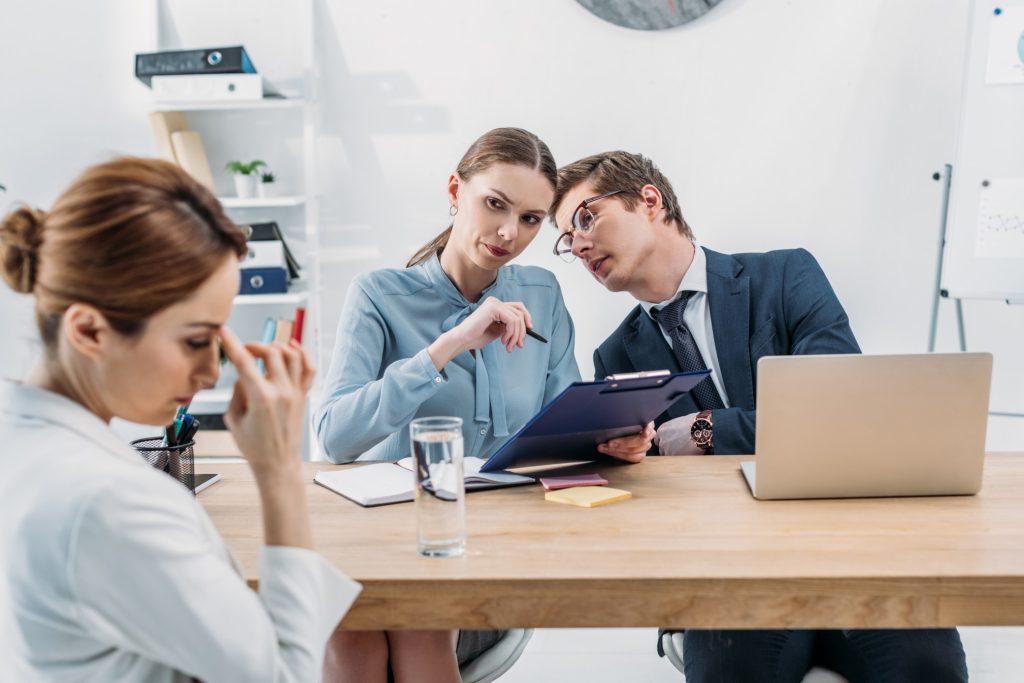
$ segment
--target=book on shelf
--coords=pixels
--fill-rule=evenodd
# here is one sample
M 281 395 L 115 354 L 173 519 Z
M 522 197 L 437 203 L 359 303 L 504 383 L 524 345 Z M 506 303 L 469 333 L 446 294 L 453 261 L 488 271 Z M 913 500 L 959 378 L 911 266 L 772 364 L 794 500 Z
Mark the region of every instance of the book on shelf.
M 189 130 L 185 114 L 181 112 L 152 112 L 147 115 L 152 133 L 157 154 L 161 158 L 176 164 L 178 160 L 174 150 L 171 138 L 172 133 Z
M 293 322 L 292 337 L 297 343 L 301 344 L 303 339 L 303 332 L 305 317 L 305 307 L 297 307 L 295 311 L 295 316 Z
M 276 294 L 285 294 L 288 290 L 288 274 L 286 269 L 282 267 L 258 267 L 252 268 L 246 267 L 242 264 L 240 275 L 239 294 L 261 296 Z
M 215 185 L 212 173 L 201 137 L 197 131 L 186 130 L 172 132 L 170 136 L 177 162 L 183 169 L 212 192 L 215 192 Z
M 276 343 L 286 344 L 291 340 L 292 336 L 293 320 L 281 319 L 276 321 L 276 328 L 273 341 Z
M 145 53 L 136 53 L 135 58 L 135 76 L 146 85 L 152 86 L 152 76 L 211 74 L 256 74 L 256 70 L 244 46 L 233 46 L 178 50 L 167 50 Z
M 323 470 L 316 473 L 314 479 L 316 483 L 364 507 L 369 507 L 411 501 L 415 498 L 412 456 L 395 462 L 382 462 L 335 470 Z M 464 483 L 466 492 L 529 484 L 536 482 L 532 477 L 506 472 L 483 473 L 478 470 L 485 459 L 467 456 L 463 461 L 464 467 Z
M 282 343 L 287 344 L 292 338 L 301 344 L 305 314 L 305 309 L 301 307 L 296 307 L 293 319 L 267 317 L 264 322 L 263 332 L 260 343 Z
M 299 278 L 301 268 L 298 262 L 289 248 L 282 231 L 276 221 L 268 221 L 257 223 L 249 223 L 252 232 L 249 238 L 249 242 L 270 241 L 277 241 L 281 243 L 284 253 L 285 260 L 290 278 Z
M 208 189 L 215 192 L 215 184 L 201 136 L 197 131 L 190 130 L 184 112 L 151 112 L 148 116 L 157 156 L 180 166 Z
M 246 268 L 261 267 L 276 267 L 285 268 L 287 264 L 284 253 L 284 244 L 278 240 L 256 241 L 248 240 L 247 245 L 247 253 L 242 263 L 242 267 Z
M 165 75 L 153 76 L 151 86 L 154 103 L 201 103 L 257 101 L 263 99 L 265 92 L 263 77 L 258 74 L 209 74 L 205 75 Z

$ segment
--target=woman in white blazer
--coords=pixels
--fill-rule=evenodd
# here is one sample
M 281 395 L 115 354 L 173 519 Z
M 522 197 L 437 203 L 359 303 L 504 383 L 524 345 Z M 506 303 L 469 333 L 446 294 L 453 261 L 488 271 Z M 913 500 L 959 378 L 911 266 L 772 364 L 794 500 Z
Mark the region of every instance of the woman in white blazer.
M 2 382 L 0 400 L 0 681 L 314 681 L 320 678 L 326 642 L 360 588 L 314 552 L 299 460 L 303 403 L 314 372 L 300 346 L 242 344 L 225 326 L 239 282 L 238 259 L 246 252 L 244 234 L 226 218 L 216 198 L 177 167 L 161 161 L 124 158 L 90 168 L 59 197 L 49 214 L 23 207 L 9 213 L 0 225 L 0 272 L 14 291 L 33 294 L 44 355 L 23 382 Z M 202 507 L 181 484 L 152 468 L 107 426 L 113 417 L 146 424 L 169 424 L 178 408 L 217 379 L 219 342 L 240 375 L 225 419 L 256 478 L 262 504 L 265 544 L 259 559 L 259 593 L 250 590 Z

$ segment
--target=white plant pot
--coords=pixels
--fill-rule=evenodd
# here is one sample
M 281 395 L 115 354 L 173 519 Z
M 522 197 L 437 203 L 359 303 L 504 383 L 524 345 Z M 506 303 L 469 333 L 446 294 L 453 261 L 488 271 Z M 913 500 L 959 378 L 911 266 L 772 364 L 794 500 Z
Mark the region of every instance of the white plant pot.
M 272 198 L 277 196 L 277 182 L 261 182 L 259 185 L 259 195 L 264 198 Z
M 260 177 L 256 174 L 233 174 L 236 191 L 238 197 L 244 199 L 255 198 L 257 195 Z

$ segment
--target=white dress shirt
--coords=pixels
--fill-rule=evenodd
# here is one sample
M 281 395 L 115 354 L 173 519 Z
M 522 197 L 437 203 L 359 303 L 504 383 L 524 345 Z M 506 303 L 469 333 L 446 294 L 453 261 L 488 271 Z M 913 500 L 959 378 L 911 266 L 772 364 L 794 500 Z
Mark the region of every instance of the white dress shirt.
M 707 366 L 712 372 L 711 377 L 726 409 L 731 405 L 723 383 L 713 332 L 707 285 L 707 263 L 706 256 L 702 248 L 695 244 L 694 258 L 679 284 L 675 295 L 660 303 L 640 302 L 641 307 L 653 320 L 652 309 L 659 310 L 676 299 L 683 290 L 695 292 L 689 299 L 684 310 L 683 319 Z M 672 344 L 670 335 L 659 325 L 664 337 L 670 348 Z
M 99 418 L 71 400 L 37 388 L 10 382 L 0 384 L 0 681 L 180 682 L 194 677 L 206 683 L 226 681 L 319 681 L 326 641 L 361 589 L 313 550 L 265 546 L 259 555 L 259 593 L 247 588 L 236 563 L 201 506 L 184 486 L 149 465 Z

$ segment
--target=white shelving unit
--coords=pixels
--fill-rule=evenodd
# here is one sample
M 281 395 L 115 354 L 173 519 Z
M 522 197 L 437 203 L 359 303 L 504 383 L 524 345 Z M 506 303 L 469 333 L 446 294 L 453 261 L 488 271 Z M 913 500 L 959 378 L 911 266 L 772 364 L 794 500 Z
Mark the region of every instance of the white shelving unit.
M 254 209 L 281 208 L 302 206 L 308 199 L 304 196 L 282 196 L 278 197 L 241 198 L 237 197 L 221 197 L 217 198 L 226 209 Z
M 153 103 L 152 111 L 185 111 L 190 128 L 200 132 L 221 195 L 219 200 L 233 221 L 243 224 L 276 220 L 301 267 L 301 277 L 293 282 L 286 294 L 236 295 L 229 325 L 247 341 L 259 341 L 266 318 L 293 319 L 296 306 L 305 308 L 303 343 L 312 359 L 320 359 L 320 268 L 316 257 L 319 243 L 319 214 L 317 164 L 318 117 L 312 0 L 282 4 L 267 0 L 251 0 L 244 10 L 280 27 L 282 35 L 293 39 L 267 43 L 263 32 L 247 33 L 253 22 L 237 22 L 231 3 L 211 5 L 204 0 L 154 0 L 155 50 L 189 49 L 243 44 L 260 73 L 286 96 L 247 101 Z M 279 196 L 245 199 L 227 195 L 233 189 L 224 165 L 229 159 L 263 159 L 278 176 L 277 185 L 286 191 Z M 192 413 L 222 413 L 231 397 L 234 375 L 228 370 L 214 389 L 200 392 L 193 401 Z M 309 432 L 303 448 L 303 458 L 309 459 L 315 451 L 315 440 Z
M 297 306 L 301 306 L 308 300 L 309 292 L 304 291 L 290 291 L 286 293 L 262 295 L 239 295 L 234 298 L 234 306 L 257 306 L 280 305 L 289 304 Z
M 222 388 L 220 389 L 212 389 L 201 392 L 195 397 L 189 409 L 192 413 L 199 414 L 222 413 L 230 401 L 232 394 L 232 388 Z
M 265 98 L 261 100 L 243 100 L 228 102 L 164 102 L 154 103 L 153 111 L 209 111 L 286 109 L 305 107 L 306 101 L 302 98 Z

